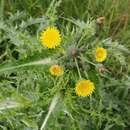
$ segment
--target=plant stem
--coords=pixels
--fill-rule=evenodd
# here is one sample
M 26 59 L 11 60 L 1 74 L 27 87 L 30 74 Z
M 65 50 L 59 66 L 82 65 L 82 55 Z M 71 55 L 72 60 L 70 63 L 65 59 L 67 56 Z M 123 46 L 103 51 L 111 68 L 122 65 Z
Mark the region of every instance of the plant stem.
M 96 67 L 97 65 L 90 61 L 86 59 L 86 63 L 87 62 Z
M 82 55 L 82 59 L 88 63 L 96 67 L 97 65 L 94 63 L 86 59 L 88 58 L 84 58 Z
M 0 5 L 1 3 L 0 7 L 0 19 L 3 20 L 4 13 L 3 15 L 4 11 L 4 0 L 1 0 L 1 1 Z
M 75 61 L 78 72 L 80 79 L 82 79 L 82 78 L 79 67 L 77 61 L 76 57 L 75 60 Z
M 49 108 L 49 110 L 41 126 L 40 130 L 44 130 L 47 122 L 51 114 L 54 110 L 57 104 L 60 97 L 60 94 L 58 94 L 53 97 L 55 98 L 53 98 Z
M 6 51 L 5 54 L 4 52 L 1 56 L 0 54 L 0 59 L 1 59 L 8 54 L 7 53 Z

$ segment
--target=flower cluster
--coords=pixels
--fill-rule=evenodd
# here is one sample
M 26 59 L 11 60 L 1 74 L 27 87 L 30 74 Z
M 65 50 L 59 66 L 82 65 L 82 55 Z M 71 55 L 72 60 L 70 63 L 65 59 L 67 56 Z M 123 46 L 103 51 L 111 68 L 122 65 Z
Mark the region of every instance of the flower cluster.
M 61 43 L 61 35 L 59 30 L 55 27 L 47 27 L 46 29 L 42 31 L 40 36 L 40 40 L 42 44 L 43 45 L 48 48 L 53 48 L 58 47 Z M 94 92 L 95 86 L 93 82 L 89 80 L 83 79 L 79 80 L 76 84 L 75 91 L 78 96 L 84 96 L 82 97 L 89 96 Z M 107 51 L 106 49 L 102 47 L 98 47 L 97 49 L 96 47 L 95 56 L 95 60 L 98 62 L 102 62 L 106 60 L 107 56 Z M 49 70 L 51 74 L 52 75 L 57 76 L 61 76 L 64 72 L 64 70 L 62 66 L 58 65 L 52 65 Z

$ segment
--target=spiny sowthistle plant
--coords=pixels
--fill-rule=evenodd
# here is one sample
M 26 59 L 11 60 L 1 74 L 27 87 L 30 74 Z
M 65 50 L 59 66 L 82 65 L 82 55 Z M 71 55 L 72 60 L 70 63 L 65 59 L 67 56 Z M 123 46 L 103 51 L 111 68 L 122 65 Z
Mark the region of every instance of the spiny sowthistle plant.
M 0 69 L 0 129 L 23 130 L 31 129 L 34 130 L 42 129 L 51 130 L 98 130 L 124 130 L 129 124 L 129 95 L 128 96 L 130 80 L 128 74 L 128 65 L 126 56 L 130 53 L 127 49 L 117 41 L 112 41 L 111 38 L 102 39 L 99 35 L 103 24 L 98 24 L 100 19 L 102 23 L 104 18 L 97 19 L 99 21 L 92 19 L 85 21 L 66 19 L 68 21 L 58 22 L 56 7 L 58 7 L 60 2 L 56 2 L 54 0 L 48 9 L 46 15 L 42 18 L 30 18 L 26 20 L 26 15 L 23 20 L 19 14 L 20 12 L 6 20 L 0 22 L 1 51 L 0 62 L 1 62 Z M 32 35 L 31 29 L 33 28 L 35 35 Z

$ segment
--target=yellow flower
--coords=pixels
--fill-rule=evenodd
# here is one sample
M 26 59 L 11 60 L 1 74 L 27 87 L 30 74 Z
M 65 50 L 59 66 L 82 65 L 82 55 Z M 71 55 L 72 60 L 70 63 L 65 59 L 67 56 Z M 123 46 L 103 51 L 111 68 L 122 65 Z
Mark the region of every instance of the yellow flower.
M 41 33 L 40 40 L 42 44 L 48 48 L 54 48 L 59 45 L 60 45 L 61 41 L 61 35 L 59 31 L 56 27 L 48 27 L 48 29 L 47 27 L 45 31 L 44 29 Z
M 83 97 L 91 95 L 95 88 L 95 87 L 93 83 L 94 82 L 92 82 L 89 80 L 80 80 L 76 85 L 76 86 L 75 90 L 77 95 L 79 96 L 83 96 Z
M 53 75 L 58 76 L 62 74 L 63 74 L 63 68 L 61 66 L 57 65 L 52 65 L 49 70 L 51 71 L 49 72 Z
M 96 50 L 96 52 L 95 57 L 97 62 L 102 62 L 106 59 L 107 55 L 107 50 L 101 47 L 98 47 Z

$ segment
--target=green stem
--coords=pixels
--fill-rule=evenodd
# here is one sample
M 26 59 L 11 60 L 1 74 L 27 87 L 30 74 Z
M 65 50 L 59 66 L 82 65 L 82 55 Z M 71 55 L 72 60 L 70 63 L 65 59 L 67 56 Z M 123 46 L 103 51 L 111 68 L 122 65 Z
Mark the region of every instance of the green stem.
M 4 0 L 1 0 L 1 1 L 0 5 L 1 3 L 0 8 L 0 19 L 3 20 L 4 12 Z
M 87 78 L 88 80 L 89 78 L 88 74 L 85 70 L 84 73 Z
M 90 61 L 86 59 L 86 63 L 87 62 L 96 67 L 97 65 Z
M 1 59 L 8 54 L 7 53 L 6 51 L 5 54 L 4 52 L 1 56 L 0 54 L 0 59 Z
M 88 58 L 84 58 L 82 55 L 82 59 L 88 63 L 96 67 L 97 65 L 94 63 L 86 59 Z
M 77 61 L 76 57 L 75 60 L 75 61 L 78 72 L 80 79 L 82 79 L 82 78 L 79 67 Z
M 51 114 L 54 110 L 60 98 L 60 94 L 58 94 L 53 97 L 55 98 L 53 98 L 49 108 L 49 110 L 41 126 L 40 130 L 44 130 L 47 122 Z

